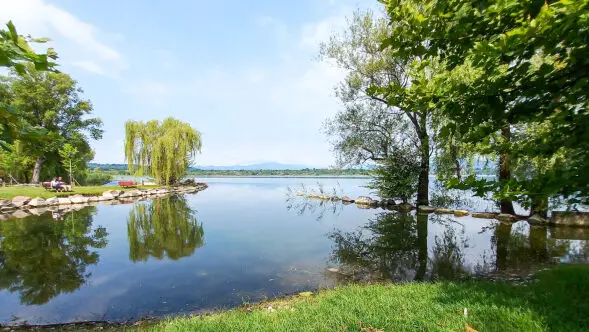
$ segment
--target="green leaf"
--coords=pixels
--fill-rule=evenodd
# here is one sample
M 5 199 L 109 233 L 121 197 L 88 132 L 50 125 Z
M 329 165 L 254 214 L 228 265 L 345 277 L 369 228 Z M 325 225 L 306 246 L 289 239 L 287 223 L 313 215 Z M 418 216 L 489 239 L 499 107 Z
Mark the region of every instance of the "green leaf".
M 11 38 L 13 43 L 16 44 L 18 44 L 18 35 L 15 27 L 12 21 L 10 21 L 6 24 L 10 33 L 10 38 Z

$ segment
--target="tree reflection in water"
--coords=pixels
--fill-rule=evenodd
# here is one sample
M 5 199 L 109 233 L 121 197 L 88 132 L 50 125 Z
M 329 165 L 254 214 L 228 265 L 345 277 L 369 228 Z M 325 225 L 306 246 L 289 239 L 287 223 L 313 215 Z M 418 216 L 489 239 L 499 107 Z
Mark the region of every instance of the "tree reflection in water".
M 462 251 L 457 239 L 453 226 L 447 226 L 442 237 L 434 237 L 434 245 L 431 258 L 428 257 L 428 216 L 426 215 L 397 212 L 388 212 L 379 214 L 356 232 L 344 232 L 336 230 L 328 235 L 334 242 L 331 261 L 339 265 L 343 271 L 343 275 L 352 275 L 358 278 L 373 280 L 389 279 L 395 281 L 443 279 L 451 279 L 464 272 L 464 260 Z
M 91 276 L 86 271 L 88 266 L 98 263 L 100 255 L 91 248 L 104 248 L 107 244 L 107 233 L 105 228 L 101 227 L 92 228 L 93 215 L 96 211 L 92 206 L 75 212 L 71 212 L 62 219 L 58 221 L 51 219 L 49 215 L 37 216 L 30 216 L 24 219 L 4 221 L 0 223 L 0 288 L 19 293 L 21 303 L 28 305 L 41 305 L 62 293 L 74 292 Z
M 150 256 L 160 260 L 166 257 L 174 260 L 192 255 L 196 248 L 203 246 L 204 231 L 202 225 L 197 222 L 194 211 L 189 208 L 184 197 L 172 196 L 146 202 L 137 203 L 130 212 L 127 220 L 128 236 L 130 247 L 129 257 L 133 262 L 146 261 Z

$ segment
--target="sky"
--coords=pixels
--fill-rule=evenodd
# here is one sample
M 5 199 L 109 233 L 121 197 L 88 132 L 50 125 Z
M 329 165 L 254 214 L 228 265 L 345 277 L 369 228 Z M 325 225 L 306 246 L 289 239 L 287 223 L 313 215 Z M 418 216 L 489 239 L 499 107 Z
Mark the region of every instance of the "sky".
M 47 0 L 1 0 L 0 22 L 14 21 L 19 34 L 52 38 L 49 46 L 55 48 L 59 56 L 60 70 L 71 75 L 84 90 L 83 97 L 92 100 L 95 115 L 103 119 L 105 132 L 102 140 L 91 143 L 96 153 L 94 162 L 103 163 L 124 163 L 124 122 L 128 120 L 162 120 L 170 116 L 189 123 L 202 133 L 203 149 L 194 162 L 198 165 L 243 165 L 270 161 L 320 167 L 334 165 L 334 157 L 322 128 L 325 119 L 335 114 L 340 106 L 332 88 L 346 74 L 332 64 L 317 60 L 319 44 L 345 27 L 346 20 L 356 8 L 378 8 L 377 0 L 307 0 L 285 1 L 257 0 L 248 1 L 234 0 L 203 1 L 199 0 L 152 1 L 136 0 L 113 1 Z

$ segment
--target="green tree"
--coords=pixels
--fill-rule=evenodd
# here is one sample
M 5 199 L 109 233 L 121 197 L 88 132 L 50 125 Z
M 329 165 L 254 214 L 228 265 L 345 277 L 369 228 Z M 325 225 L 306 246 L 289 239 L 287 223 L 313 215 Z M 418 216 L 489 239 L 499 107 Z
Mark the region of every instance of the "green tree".
M 187 123 L 172 118 L 168 118 L 161 122 L 154 120 L 148 122 L 136 121 L 126 121 L 125 126 L 126 137 L 125 146 L 125 157 L 128 163 L 128 169 L 131 174 L 142 175 L 149 174 L 159 183 L 168 185 L 178 182 L 186 173 L 196 154 L 200 152 L 202 143 L 201 134 Z
M 435 89 L 432 78 L 440 65 L 435 61 L 421 61 L 420 57 L 406 58 L 398 57 L 390 49 L 381 49 L 381 43 L 389 37 L 391 32 L 386 19 L 375 17 L 371 11 L 354 13 L 344 33 L 333 35 L 328 42 L 321 45 L 320 58 L 333 61 L 338 66 L 348 72 L 345 78 L 336 88 L 336 94 L 345 106 L 333 119 L 328 120 L 327 132 L 332 138 L 332 143 L 339 159 L 349 164 L 354 164 L 368 160 L 379 162 L 384 161 L 391 152 L 398 149 L 415 154 L 419 157 L 419 173 L 417 189 L 417 204 L 422 205 L 429 205 L 429 187 L 430 157 L 434 147 L 432 143 Z
M 419 175 L 420 171 L 419 166 L 420 166 L 418 156 L 402 150 L 395 150 L 389 154 L 385 160 L 380 163 L 378 167 L 374 170 L 375 174 L 374 179 L 369 183 L 368 187 L 376 191 L 380 197 L 386 198 L 399 199 L 406 204 L 414 195 L 417 190 Z
M 18 293 L 22 304 L 34 305 L 43 304 L 62 293 L 75 292 L 91 275 L 85 271 L 88 266 L 98 263 L 99 254 L 91 249 L 104 248 L 107 244 L 107 233 L 104 227 L 92 227 L 94 208 L 86 208 L 77 212 L 72 212 L 65 216 L 64 220 L 54 221 L 48 215 L 40 216 L 31 216 L 23 219 L 4 221 L 0 225 L 0 289 Z
M 46 54 L 37 54 L 28 43 L 44 43 L 50 40 L 46 38 L 36 39 L 19 35 L 13 23 L 10 21 L 6 24 L 7 29 L 0 29 L 0 67 L 6 67 L 14 70 L 20 73 L 25 73 L 25 64 L 33 64 L 37 70 L 41 71 L 46 70 L 55 70 L 57 64 L 51 61 L 57 59 L 57 55 L 52 48 L 47 49 Z M 41 134 L 36 128 L 28 126 L 19 119 L 19 111 L 7 104 L 0 92 L 0 148 L 7 149 L 6 144 L 11 144 L 17 138 L 22 135 L 33 136 Z
M 63 73 L 38 71 L 31 65 L 25 65 L 25 72 L 20 74 L 14 71 L 7 81 L 11 94 L 10 105 L 20 111 L 22 120 L 32 127 L 43 128 L 46 132 L 40 140 L 29 140 L 21 139 L 24 151 L 35 159 L 35 163 L 32 173 L 31 182 L 38 183 L 41 176 L 44 164 L 49 163 L 52 171 L 60 167 L 59 149 L 67 142 L 76 148 L 80 154 L 83 165 L 93 158 L 93 153 L 89 145 L 89 139 L 100 139 L 102 135 L 102 121 L 97 118 L 88 118 L 94 109 L 89 100 L 81 99 L 80 94 L 84 92 L 69 75 Z
M 466 141 L 474 143 L 485 142 L 483 152 L 498 155 L 499 175 L 495 181 L 478 181 L 471 177 L 465 184 L 482 192 L 490 190 L 502 201 L 502 210 L 509 211 L 509 200 L 516 199 L 525 204 L 545 210 L 547 198 L 553 196 L 571 197 L 589 203 L 589 133 L 586 129 L 589 124 L 589 68 L 587 43 L 589 32 L 585 27 L 589 24 L 589 1 L 522 1 L 512 0 L 504 1 L 428 0 L 424 1 L 386 0 L 385 4 L 390 18 L 391 34 L 382 47 L 401 58 L 441 59 L 446 70 L 439 80 L 440 84 L 436 102 L 442 113 L 449 119 L 445 133 L 456 132 Z M 513 173 L 520 162 L 526 163 L 530 160 L 552 167 L 518 175 Z M 526 130 L 528 135 L 517 135 Z M 546 129 L 528 131 L 539 127 Z
M 202 225 L 198 223 L 194 214 L 183 197 L 173 196 L 150 201 L 150 202 L 136 204 L 130 212 L 127 221 L 128 234 L 130 249 L 129 253 L 131 261 L 146 261 L 150 256 L 161 260 L 165 257 L 175 260 L 192 255 L 196 249 L 203 245 L 204 231 Z
M 77 169 L 78 151 L 75 147 L 68 143 L 67 143 L 61 148 L 60 148 L 58 152 L 64 167 L 69 170 L 70 179 L 70 183 L 74 183 L 72 177 L 74 173 Z

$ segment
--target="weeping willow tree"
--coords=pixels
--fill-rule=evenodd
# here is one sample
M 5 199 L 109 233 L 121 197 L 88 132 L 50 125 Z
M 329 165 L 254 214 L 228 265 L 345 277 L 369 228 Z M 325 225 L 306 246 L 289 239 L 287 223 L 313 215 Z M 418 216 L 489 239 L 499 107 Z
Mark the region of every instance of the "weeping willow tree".
M 197 153 L 201 151 L 201 134 L 188 124 L 173 118 L 167 118 L 162 122 L 155 120 L 146 122 L 138 121 L 127 121 L 125 125 L 126 136 L 125 147 L 125 157 L 128 164 L 129 172 L 138 176 L 151 175 L 158 183 L 167 185 L 175 183 L 184 176 L 188 167 L 192 162 Z

